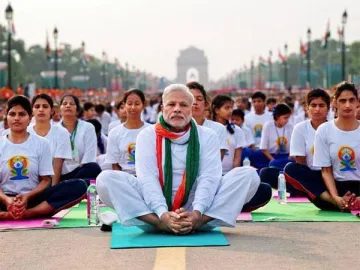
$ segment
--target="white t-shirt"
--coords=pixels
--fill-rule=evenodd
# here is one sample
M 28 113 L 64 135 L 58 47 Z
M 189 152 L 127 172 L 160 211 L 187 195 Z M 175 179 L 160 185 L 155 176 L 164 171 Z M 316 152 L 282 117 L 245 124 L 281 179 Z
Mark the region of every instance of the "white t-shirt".
M 52 160 L 50 146 L 48 140 L 36 135 L 30 134 L 27 140 L 20 144 L 14 144 L 6 136 L 0 137 L 0 187 L 4 193 L 14 195 L 27 193 L 34 189 L 39 184 L 39 176 L 50 176 L 54 174 L 52 164 Z
M 227 135 L 227 131 L 225 126 L 217 122 L 206 119 L 205 120 L 202 126 L 212 129 L 219 137 L 220 143 L 220 149 L 228 150 L 228 145 L 226 137 Z
M 72 151 L 72 160 L 65 160 L 63 167 L 62 174 L 65 174 L 70 172 L 77 168 L 79 165 L 88 163 L 92 162 L 96 162 L 97 148 L 97 139 L 94 126 L 92 124 L 82 120 L 78 120 L 77 130 L 74 142 L 74 148 Z
M 230 134 L 230 133 L 227 129 L 226 132 L 226 140 L 228 148 L 228 150 L 225 154 L 222 163 L 222 173 L 225 174 L 231 170 L 233 169 L 233 165 L 234 159 L 235 150 L 241 148 L 245 147 L 246 144 L 245 139 L 243 132 L 240 127 L 234 126 L 234 134 Z
M 311 120 L 306 120 L 295 125 L 291 138 L 290 147 L 290 156 L 305 156 L 306 158 L 307 165 L 310 169 L 315 170 L 320 170 L 322 169 L 313 165 L 314 147 L 315 133 L 316 131 L 311 124 Z
M 106 155 L 105 163 L 114 164 L 118 164 L 121 166 L 122 170 L 131 174 L 135 175 L 135 159 L 136 143 L 136 139 L 140 131 L 151 125 L 145 122 L 141 128 L 137 129 L 128 129 L 122 124 L 114 128 L 110 133 L 108 139 L 108 143 Z
M 313 164 L 314 166 L 323 167 L 328 167 L 332 166 L 334 178 L 338 181 L 348 181 L 346 180 L 360 181 L 360 127 L 353 131 L 341 131 L 335 124 L 335 120 L 322 124 L 317 130 L 315 136 L 315 150 Z
M 308 118 L 305 117 L 305 113 L 304 112 L 300 114 L 297 114 L 294 119 L 293 125 L 295 126 L 295 125 L 308 119 Z
M 248 147 L 254 144 L 255 144 L 255 143 L 254 139 L 253 134 L 249 127 L 245 125 L 242 125 L 241 128 L 244 134 L 245 142 L 245 147 Z
M 267 122 L 273 120 L 273 118 L 270 114 L 266 113 L 265 113 L 261 115 L 255 114 L 255 112 L 250 112 L 249 114 L 245 115 L 245 123 L 250 129 L 252 131 L 255 143 L 255 146 L 259 148 L 261 140 L 263 125 Z
M 110 131 L 114 128 L 122 124 L 121 121 L 122 120 L 116 120 L 114 121 L 113 121 L 109 124 L 108 129 L 108 134 L 110 134 Z
M 275 122 L 274 120 L 266 122 L 263 127 L 261 140 L 260 147 L 261 150 L 268 150 L 272 154 L 284 154 L 289 153 L 290 149 L 290 143 L 293 126 L 289 123 L 283 127 L 279 128 L 275 126 Z
M 111 115 L 106 111 L 104 111 L 101 117 L 98 117 L 98 119 L 102 126 L 102 130 L 101 130 L 106 136 L 108 133 L 108 129 L 109 125 L 112 120 Z
M 71 146 L 69 138 L 70 135 L 67 129 L 66 129 L 60 125 L 56 124 L 52 125 L 51 126 L 49 132 L 48 132 L 44 138 L 45 138 L 49 141 L 50 145 L 51 153 L 52 158 L 58 158 L 71 160 L 72 159 L 72 155 Z M 30 125 L 27 129 L 28 132 L 32 134 L 37 135 L 36 131 L 34 129 L 34 125 Z

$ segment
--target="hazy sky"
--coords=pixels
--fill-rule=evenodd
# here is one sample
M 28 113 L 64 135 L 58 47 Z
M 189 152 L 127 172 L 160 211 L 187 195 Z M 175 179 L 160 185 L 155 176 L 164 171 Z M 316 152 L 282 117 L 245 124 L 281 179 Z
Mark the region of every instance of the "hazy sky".
M 337 28 L 341 21 L 341 16 L 345 8 L 348 10 L 348 23 L 346 27 L 346 41 L 360 40 L 360 0 L 304 0 L 300 1 L 290 0 L 224 0 L 218 1 L 210 0 L 59 0 L 12 0 L 17 37 L 25 40 L 27 46 L 39 43 L 44 46 L 47 29 L 51 34 L 55 24 L 59 31 L 59 40 L 79 47 L 83 39 L 86 43 L 88 52 L 100 57 L 103 49 L 107 52 L 110 60 L 117 57 L 123 65 L 127 61 L 138 68 L 173 79 L 176 75 L 176 60 L 180 50 L 192 45 L 204 50 L 209 60 L 209 74 L 211 79 L 218 79 L 233 69 L 248 66 L 253 57 L 257 60 L 260 55 L 267 57 L 269 49 L 274 50 L 275 60 L 279 48 L 283 48 L 286 41 L 289 46 L 289 52 L 298 51 L 300 38 L 306 41 L 306 29 L 310 26 L 314 37 L 321 37 L 324 33 L 327 20 L 330 18 L 332 37 L 338 38 Z M 5 10 L 8 1 L 0 0 L 0 10 Z M 6 24 L 4 13 L 0 17 L 0 23 Z

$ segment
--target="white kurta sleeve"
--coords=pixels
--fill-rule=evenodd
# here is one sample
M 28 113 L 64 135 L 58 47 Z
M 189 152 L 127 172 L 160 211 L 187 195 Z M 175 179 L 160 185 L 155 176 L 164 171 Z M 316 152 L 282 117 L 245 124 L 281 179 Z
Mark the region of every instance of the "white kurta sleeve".
M 209 136 L 208 140 L 201 145 L 199 170 L 198 177 L 196 181 L 196 187 L 194 200 L 192 204 L 193 205 L 193 209 L 203 213 L 209 208 L 214 198 L 216 192 L 220 183 L 222 175 L 222 164 L 220 154 L 220 143 L 218 137 L 212 130 L 210 134 L 206 136 Z
M 157 165 L 156 152 L 156 142 L 155 133 L 152 129 L 155 127 L 151 127 L 150 130 L 147 128 L 140 132 L 137 137 L 136 144 L 135 158 L 136 162 L 135 166 L 136 168 L 136 173 L 144 200 L 147 206 L 160 218 L 163 213 L 168 211 L 168 209 L 165 198 L 162 191 L 159 180 L 159 174 Z
M 81 164 L 84 164 L 92 162 L 96 162 L 97 150 L 97 139 L 95 130 L 94 126 L 90 125 L 87 127 L 86 133 L 85 133 L 83 138 L 85 142 L 84 143 L 84 152 L 83 156 L 81 160 Z

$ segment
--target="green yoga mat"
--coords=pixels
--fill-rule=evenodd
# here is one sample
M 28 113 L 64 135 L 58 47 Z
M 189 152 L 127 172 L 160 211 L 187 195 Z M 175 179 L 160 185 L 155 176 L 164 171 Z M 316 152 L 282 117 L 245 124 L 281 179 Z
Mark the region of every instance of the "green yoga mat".
M 221 231 L 217 228 L 209 232 L 200 232 L 188 235 L 181 236 L 159 233 L 146 233 L 136 227 L 125 227 L 118 223 L 115 223 L 113 227 L 110 246 L 113 249 L 140 248 L 165 247 L 183 247 L 206 246 L 229 246 L 229 243 Z
M 87 203 L 85 202 L 81 202 L 78 207 L 73 207 L 67 215 L 61 219 L 58 225 L 53 228 L 75 228 L 88 227 L 87 212 Z M 101 212 L 108 211 L 114 211 L 113 209 L 106 207 L 101 207 L 100 210 Z
M 311 203 L 289 203 L 284 205 L 278 204 L 276 200 L 272 199 L 266 206 L 257 210 L 252 213 L 252 221 L 259 222 L 279 221 L 280 222 L 359 222 L 360 218 L 355 216 L 350 213 L 346 213 L 333 211 L 326 211 L 320 210 Z

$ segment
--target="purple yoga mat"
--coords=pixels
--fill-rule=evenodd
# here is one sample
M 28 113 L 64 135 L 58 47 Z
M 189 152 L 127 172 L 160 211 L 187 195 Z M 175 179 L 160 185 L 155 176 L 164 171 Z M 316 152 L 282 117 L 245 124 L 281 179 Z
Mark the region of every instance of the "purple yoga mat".
M 44 218 L 25 220 L 5 221 L 0 221 L 0 230 L 14 230 L 25 229 L 44 228 L 51 228 L 55 226 L 51 225 L 44 225 L 43 222 L 45 220 L 53 220 L 57 222 L 58 222 L 71 210 L 65 209 L 57 213 L 57 214 L 50 218 Z
M 241 212 L 237 218 L 237 221 L 252 221 L 252 217 L 251 213 L 247 212 L 243 212 L 242 214 Z

